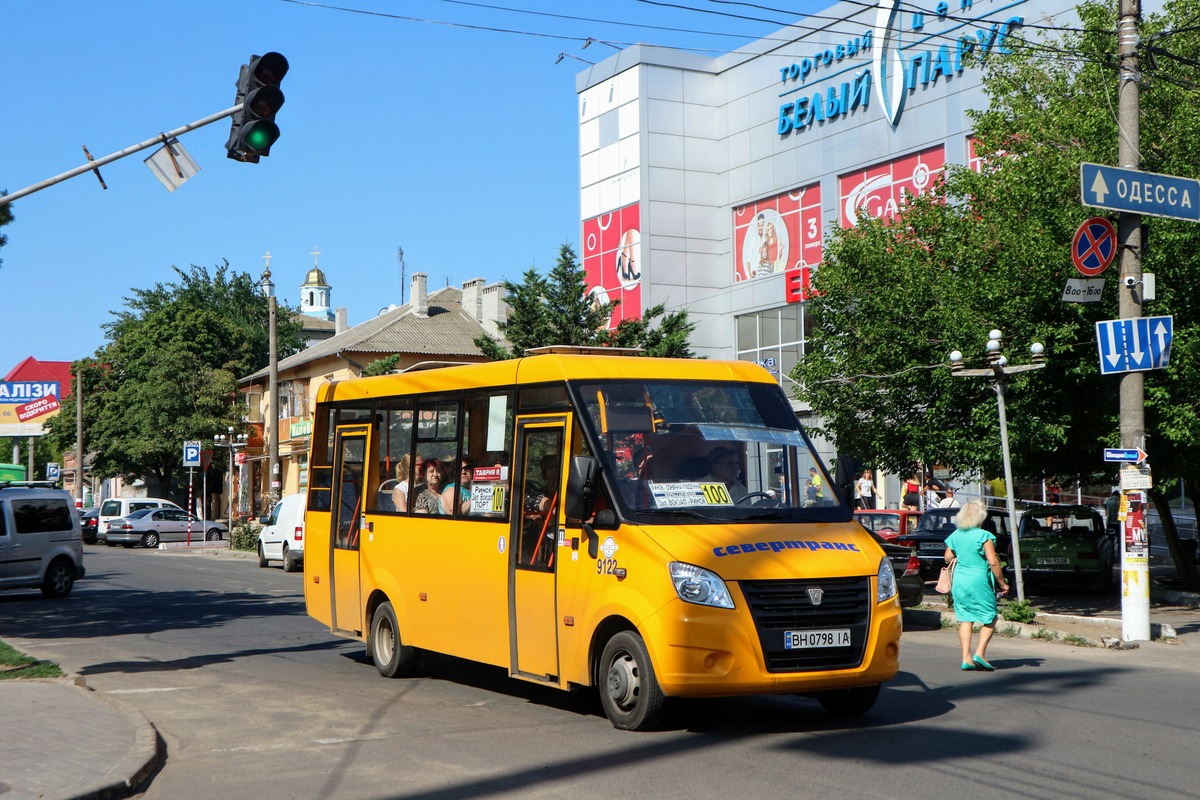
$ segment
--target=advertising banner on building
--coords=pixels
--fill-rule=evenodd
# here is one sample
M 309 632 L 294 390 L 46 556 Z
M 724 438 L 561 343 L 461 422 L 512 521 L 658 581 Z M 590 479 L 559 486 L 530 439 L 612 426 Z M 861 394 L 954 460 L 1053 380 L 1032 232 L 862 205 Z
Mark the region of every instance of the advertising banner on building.
M 617 210 L 583 221 L 583 264 L 586 275 L 587 290 L 598 304 L 619 302 L 610 315 L 609 328 L 615 328 L 622 320 L 640 318 L 642 313 L 641 300 L 641 280 L 642 276 L 640 206 L 636 202 Z
M 56 382 L 34 381 L 15 381 L 11 382 L 0 382 L 0 436 L 41 436 L 44 432 L 44 425 L 60 411 L 60 384 Z
M 839 205 L 840 223 L 843 228 L 854 227 L 860 213 L 864 211 L 872 218 L 891 219 L 901 214 L 906 192 L 915 195 L 923 194 L 931 189 L 944 172 L 945 162 L 944 146 L 939 145 L 927 149 L 839 176 Z
M 734 234 L 734 281 L 738 282 L 818 265 L 822 258 L 822 232 L 820 183 L 812 184 L 734 208 L 733 214 Z

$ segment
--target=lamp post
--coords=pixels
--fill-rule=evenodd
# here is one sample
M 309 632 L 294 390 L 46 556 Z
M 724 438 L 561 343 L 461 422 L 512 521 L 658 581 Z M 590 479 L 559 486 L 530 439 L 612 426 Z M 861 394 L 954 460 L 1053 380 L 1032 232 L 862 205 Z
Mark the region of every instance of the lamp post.
M 231 533 L 234 526 L 233 521 L 234 467 L 236 450 L 246 447 L 248 438 L 246 434 L 240 434 L 234 437 L 234 427 L 228 426 L 228 435 L 220 434 L 214 437 L 214 444 L 219 447 L 227 447 L 229 451 L 229 471 L 227 505 L 227 523 Z
M 280 498 L 280 471 L 278 431 L 279 419 L 277 327 L 277 304 L 269 264 L 271 256 L 268 251 L 264 257 L 266 265 L 260 281 L 260 286 L 269 303 L 269 370 L 268 385 L 269 403 L 264 428 L 267 437 L 268 451 L 268 501 L 271 506 Z
M 949 354 L 952 375 L 963 377 L 983 377 L 991 383 L 997 397 L 998 411 L 1006 491 L 1006 501 L 1012 547 L 1013 564 L 1018 601 L 1025 601 L 1013 490 L 1013 482 L 1008 438 L 1005 399 L 1007 380 L 1010 375 L 1044 368 L 1044 345 L 1036 342 L 1030 346 L 1031 364 L 1017 366 L 1009 365 L 1007 357 L 1002 354 L 1002 332 L 994 328 L 989 334 L 986 358 L 988 366 L 982 369 L 965 369 L 963 362 L 963 354 L 956 350 Z

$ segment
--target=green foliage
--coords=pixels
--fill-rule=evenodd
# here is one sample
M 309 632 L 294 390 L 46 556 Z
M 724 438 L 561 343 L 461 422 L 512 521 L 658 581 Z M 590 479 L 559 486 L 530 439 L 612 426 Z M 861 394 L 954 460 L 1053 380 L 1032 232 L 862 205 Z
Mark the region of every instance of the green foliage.
M 951 165 L 940 188 L 903 206 L 903 220 L 860 219 L 855 228 L 833 231 L 825 246 L 825 261 L 814 277 L 808 356 L 792 375 L 824 422 L 820 432 L 834 441 L 839 451 L 902 474 L 915 462 L 947 464 L 960 472 L 1001 473 L 997 405 L 991 385 L 983 379 L 951 376 L 948 352 L 961 350 L 969 368 L 981 368 L 989 329 L 1001 329 L 1011 364 L 1029 363 L 1028 345 L 1045 343 L 1048 360 L 1044 370 L 1011 378 L 1005 395 L 1013 469 L 1019 479 L 1036 479 L 1047 473 L 1063 478 L 1094 479 L 1098 452 L 1119 443 L 1118 380 L 1099 375 L 1094 322 L 1118 316 L 1116 279 L 1110 277 L 1102 303 L 1061 303 L 1064 280 L 1076 275 L 1069 258 L 1073 231 L 1091 213 L 1079 203 L 1079 162 L 1117 163 L 1118 76 L 1112 62 L 1116 46 L 1112 3 L 1087 2 L 1079 8 L 1086 33 L 1062 33 L 1025 47 L 1013 39 L 1014 54 L 987 62 L 984 81 L 991 107 L 975 114 L 978 153 L 993 153 L 980 173 Z M 1144 314 L 1174 314 L 1175 332 L 1170 369 L 1145 373 L 1147 430 L 1153 432 L 1155 472 L 1200 477 L 1200 427 L 1193 424 L 1200 405 L 1200 293 L 1194 292 L 1200 225 L 1154 218 L 1142 269 L 1158 274 L 1158 298 Z M 1178 175 L 1200 174 L 1200 107 L 1178 81 L 1193 81 L 1192 68 L 1174 58 L 1159 58 L 1142 80 L 1142 169 Z M 1168 1 L 1165 17 L 1148 17 L 1143 37 L 1168 28 L 1181 30 L 1161 42 L 1175 57 L 1200 60 L 1200 31 L 1189 21 L 1195 6 Z
M 684 310 L 665 314 L 665 305 L 658 305 L 646 311 L 642 318 L 623 320 L 613 332 L 607 329 L 609 317 L 616 303 L 598 304 L 586 292 L 586 274 L 570 244 L 563 244 L 554 267 L 546 277 L 531 268 L 525 272 L 520 283 L 504 282 L 509 310 L 507 322 L 501 324 L 501 330 L 510 347 L 488 335 L 474 341 L 491 361 L 520 357 L 527 349 L 555 345 L 631 347 L 643 347 L 650 356 L 693 358 L 687 340 L 695 327 Z M 651 327 L 652 321 L 661 317 L 658 327 Z
M 393 355 L 372 361 L 365 365 L 362 371 L 362 376 L 366 377 L 390 374 L 401 359 L 401 354 L 393 354 Z
M 246 551 L 253 552 L 257 550 L 258 538 L 260 527 L 256 524 L 249 522 L 244 522 L 233 527 L 229 534 L 229 545 L 232 550 Z
M 194 265 L 187 272 L 173 267 L 179 281 L 136 290 L 104 328 L 107 342 L 93 357 L 76 363 L 83 371 L 85 445 L 94 455 L 93 470 L 99 476 L 155 477 L 161 493 L 168 494 L 176 478 L 185 474 L 180 465 L 182 442 L 191 439 L 204 440 L 242 423 L 236 395 L 236 379 L 267 366 L 269 358 L 269 304 L 254 280 L 247 273 L 231 273 L 226 262 L 212 273 Z M 281 359 L 301 348 L 300 325 L 290 313 L 277 313 L 278 354 Z M 49 434 L 56 446 L 69 450 L 75 443 L 74 415 L 60 414 L 51 421 Z M 219 461 L 225 453 L 218 449 L 214 461 Z
M 1050 641 L 1057 641 L 1060 637 L 1058 632 L 1044 628 L 1040 628 L 1031 635 L 1030 639 L 1040 639 Z
M 1028 624 L 1033 622 L 1036 617 L 1036 609 L 1030 605 L 1028 600 L 1022 601 L 1005 601 L 1000 604 L 1000 614 L 1003 619 L 1013 622 Z
M 1074 634 L 1066 634 L 1063 638 L 1064 643 L 1080 647 L 1095 647 L 1096 643 L 1092 640 L 1082 636 Z
M 39 679 L 61 677 L 65 674 L 56 663 L 41 661 L 17 650 L 4 642 L 0 640 L 0 680 L 24 678 Z

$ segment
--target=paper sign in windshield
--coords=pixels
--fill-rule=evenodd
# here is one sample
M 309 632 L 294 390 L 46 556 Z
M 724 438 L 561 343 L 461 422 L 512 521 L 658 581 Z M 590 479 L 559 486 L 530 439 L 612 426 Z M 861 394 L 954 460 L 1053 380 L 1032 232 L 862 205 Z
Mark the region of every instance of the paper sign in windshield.
M 658 483 L 651 481 L 648 485 L 656 508 L 665 509 L 703 505 L 712 506 L 733 506 L 733 501 L 725 484 L 721 482 L 700 482 L 694 481 L 666 483 Z

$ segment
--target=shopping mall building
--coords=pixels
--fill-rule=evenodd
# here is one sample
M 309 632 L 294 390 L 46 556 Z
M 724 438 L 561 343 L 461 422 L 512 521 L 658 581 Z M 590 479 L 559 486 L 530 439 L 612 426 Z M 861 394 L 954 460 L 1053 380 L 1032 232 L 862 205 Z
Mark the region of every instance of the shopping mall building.
M 663 302 L 669 310 L 684 308 L 698 325 L 691 342 L 700 356 L 757 361 L 789 384 L 788 374 L 805 353 L 808 286 L 822 259 L 823 242 L 834 226 L 850 227 L 861 212 L 884 217 L 895 214 L 905 195 L 929 190 L 949 163 L 977 166 L 968 111 L 985 106 L 980 59 L 1005 58 L 1014 35 L 1036 39 L 1036 28 L 1078 25 L 1070 0 L 946 0 L 942 2 L 841 2 L 734 52 L 716 57 L 640 44 L 618 52 L 578 75 L 582 255 L 591 291 L 600 299 L 619 300 L 612 323 Z

